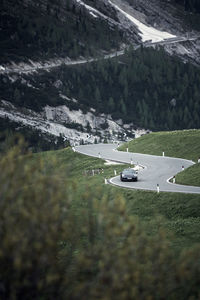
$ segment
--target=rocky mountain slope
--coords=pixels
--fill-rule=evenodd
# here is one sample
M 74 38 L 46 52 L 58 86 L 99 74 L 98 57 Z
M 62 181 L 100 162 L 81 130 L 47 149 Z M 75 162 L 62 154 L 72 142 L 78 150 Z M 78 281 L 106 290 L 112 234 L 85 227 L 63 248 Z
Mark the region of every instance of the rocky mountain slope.
M 109 64 L 112 58 L 121 74 L 127 71 L 120 71 L 122 65 L 126 63 L 123 56 L 130 45 L 135 50 L 141 47 L 152 47 L 157 51 L 162 48 L 169 54 L 180 58 L 184 63 L 188 62 L 200 66 L 200 43 L 198 23 L 194 26 L 193 21 L 198 15 L 198 11 L 185 11 L 183 6 L 175 1 L 154 0 L 150 1 L 94 0 L 77 0 L 61 1 L 41 0 L 33 1 L 23 0 L 19 1 L 3 0 L 1 5 L 0 42 L 0 85 L 0 118 L 8 118 L 23 126 L 27 126 L 55 136 L 61 135 L 73 143 L 83 141 L 92 142 L 105 139 L 115 140 L 139 134 L 137 129 L 144 127 L 148 129 L 157 128 L 158 117 L 136 117 L 144 111 L 144 115 L 153 112 L 150 103 L 159 97 L 163 98 L 157 86 L 153 98 L 148 100 L 148 87 L 139 74 L 139 81 L 144 84 L 143 93 L 138 91 L 138 98 L 130 105 L 131 93 L 129 82 L 133 80 L 129 76 L 133 76 L 134 70 L 119 81 L 118 97 L 114 96 L 111 83 L 110 93 L 105 94 L 101 90 L 100 85 L 103 80 L 111 80 L 113 71 L 105 66 L 105 71 L 101 71 L 103 78 L 99 77 L 99 83 L 95 83 L 95 101 L 91 103 L 92 85 L 88 89 L 88 100 L 81 81 L 81 75 L 77 77 L 75 69 L 63 69 L 63 66 L 82 66 L 82 70 L 95 60 L 100 61 L 99 65 L 102 70 L 101 59 L 107 59 Z M 181 115 L 190 126 L 198 126 L 196 122 L 189 121 L 194 113 L 194 105 L 198 106 L 196 98 L 199 92 L 198 88 L 189 91 L 190 79 L 188 79 L 188 88 L 186 93 L 178 96 L 171 91 L 168 95 L 164 95 L 168 102 L 168 121 L 164 120 L 167 129 L 171 123 L 172 128 L 180 127 Z M 172 121 L 177 118 L 174 107 L 182 102 L 178 113 L 179 123 Z M 76 89 L 81 88 L 74 99 L 72 90 L 75 88 L 67 82 L 74 82 Z M 65 72 L 64 81 L 55 77 L 55 70 L 60 73 Z M 126 114 L 127 110 L 135 117 L 131 120 Z M 138 110 L 130 112 L 129 107 L 134 110 L 134 102 Z M 161 99 L 158 109 L 162 111 L 162 103 Z M 122 57 L 116 62 L 117 55 Z M 199 118 L 195 111 L 195 120 Z M 108 107 L 102 106 L 107 101 Z M 199 85 L 197 76 L 195 84 Z M 72 81 L 69 74 L 72 70 Z M 144 55 L 140 55 L 140 59 L 144 59 Z M 174 97 L 179 97 L 172 102 Z M 168 70 L 172 73 L 177 71 Z

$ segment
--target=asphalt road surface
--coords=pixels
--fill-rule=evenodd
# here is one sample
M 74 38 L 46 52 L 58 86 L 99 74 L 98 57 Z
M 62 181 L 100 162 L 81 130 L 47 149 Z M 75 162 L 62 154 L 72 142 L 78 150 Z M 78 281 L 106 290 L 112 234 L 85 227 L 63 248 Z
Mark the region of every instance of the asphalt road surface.
M 120 186 L 126 188 L 146 190 L 157 191 L 157 185 L 159 185 L 159 191 L 171 192 L 192 193 L 200 193 L 200 187 L 187 186 L 170 183 L 169 179 L 178 173 L 182 171 L 182 165 L 185 169 L 194 164 L 193 162 L 185 159 L 156 156 L 143 154 L 118 151 L 116 150 L 117 146 L 116 144 L 94 144 L 92 145 L 75 146 L 75 150 L 78 152 L 90 156 L 97 157 L 101 157 L 102 159 L 106 159 L 130 164 L 132 160 L 133 164 L 138 164 L 144 167 L 143 169 L 139 170 L 138 175 L 138 182 L 121 182 L 119 176 L 114 177 L 110 179 L 110 183 L 114 185 Z

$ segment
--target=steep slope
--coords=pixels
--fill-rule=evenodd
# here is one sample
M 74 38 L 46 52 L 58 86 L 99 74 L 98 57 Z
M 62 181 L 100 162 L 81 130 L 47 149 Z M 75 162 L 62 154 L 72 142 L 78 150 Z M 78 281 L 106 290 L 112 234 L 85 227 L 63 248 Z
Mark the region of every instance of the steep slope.
M 119 149 L 120 150 L 125 152 L 128 146 L 129 152 L 140 153 L 154 155 L 162 156 L 164 150 L 165 156 L 182 158 L 190 160 L 197 162 L 199 157 L 200 149 L 200 130 L 182 130 L 184 131 L 156 132 L 152 133 L 148 135 L 142 137 L 136 140 L 133 140 L 128 143 L 122 145 Z
M 198 32 L 193 30 L 192 22 L 184 22 L 184 16 L 189 17 L 190 13 L 185 13 L 183 7 L 173 1 L 165 2 L 161 0 L 146 1 L 96 0 L 78 0 L 62 1 L 40 0 L 33 2 L 22 0 L 17 2 L 4 0 L 1 5 L 1 17 L 0 46 L 1 51 L 0 82 L 1 118 L 6 117 L 24 124 L 58 136 L 62 134 L 73 142 L 82 139 L 88 142 L 88 134 L 92 137 L 90 141 L 100 138 L 112 140 L 114 135 L 118 137 L 135 134 L 135 128 L 147 128 L 155 130 L 199 127 L 199 71 L 191 66 L 182 64 L 180 60 L 175 61 L 157 49 L 162 48 L 171 55 L 180 57 L 184 62 L 190 61 L 197 66 L 200 62 L 200 52 Z M 131 44 L 132 49 L 127 52 L 127 46 Z M 152 46 L 155 50 L 144 49 Z M 50 118 L 48 111 L 52 112 Z M 114 58 L 120 55 L 119 59 Z
M 81 1 L 70 0 L 66 1 L 60 0 L 55 1 L 45 0 L 30 1 L 26 0 L 15 1 L 11 0 L 1 2 L 0 11 L 1 20 L 0 27 L 0 63 L 5 63 L 11 61 L 20 61 L 30 59 L 36 59 L 58 57 L 65 57 L 76 58 L 82 55 L 85 56 L 97 55 L 102 50 L 108 51 L 113 48 L 118 48 L 124 42 L 128 40 L 120 27 L 120 24 L 113 13 L 113 19 L 94 10 L 88 6 L 84 6 Z
M 15 107 L 12 112 L 19 110 L 23 115 L 28 114 L 28 109 L 34 111 L 34 118 L 38 115 L 39 120 L 43 115 L 44 121 L 48 118 L 44 111 L 48 105 L 54 112 L 51 116 L 51 120 L 69 127 L 71 122 L 78 123 L 85 128 L 87 124 L 81 117 L 79 111 L 88 116 L 85 118 L 93 129 L 97 131 L 100 124 L 97 118 L 103 114 L 105 115 L 101 123 L 107 123 L 106 119 L 113 120 L 122 126 L 125 123 L 129 124 L 128 129 L 143 128 L 154 130 L 169 130 L 188 128 L 199 128 L 200 124 L 200 100 L 199 96 L 200 92 L 200 71 L 197 67 L 187 64 L 183 64 L 180 60 L 169 56 L 163 51 L 153 50 L 152 48 L 142 49 L 126 51 L 125 55 L 120 57 L 77 65 L 67 66 L 63 66 L 53 69 L 49 72 L 42 70 L 39 73 L 29 74 L 24 73 L 20 75 L 10 74 L 4 76 L 0 79 L 1 89 L 0 93 L 1 99 L 11 102 Z M 2 117 L 9 108 L 2 105 Z M 92 113 L 93 117 L 93 122 L 92 120 L 87 113 Z M 73 119 L 73 114 L 80 116 Z M 22 108 L 26 108 L 25 112 L 21 111 Z
M 197 38 L 200 34 L 193 29 L 200 29 L 200 25 L 197 21 L 199 16 L 199 9 L 197 4 L 187 4 L 186 8 L 196 7 L 195 13 L 187 12 L 179 5 L 173 0 L 166 2 L 162 0 L 145 1 L 119 0 L 97 0 L 93 1 L 87 0 L 70 0 L 66 2 L 61 0 L 54 2 L 47 0 L 38 0 L 34 2 L 30 2 L 26 0 L 21 0 L 16 2 L 12 0 L 7 1 L 3 0 L 1 7 L 0 39 L 1 59 L 1 64 L 12 60 L 17 61 L 28 58 L 35 59 L 40 58 L 65 57 L 76 58 L 82 56 L 89 56 L 97 54 L 101 50 L 108 50 L 119 48 L 122 44 L 139 43 L 148 39 L 156 42 L 177 36 L 184 36 L 188 38 L 192 36 Z
M 119 0 L 111 0 L 114 6 L 129 16 L 129 17 L 139 28 L 141 32 L 143 41 L 150 40 L 156 42 L 155 47 L 163 47 L 171 55 L 179 56 L 184 62 L 188 61 L 200 65 L 200 14 L 199 10 L 196 10 L 194 14 L 190 11 L 185 11 L 183 6 L 177 5 L 176 1 L 171 1 L 155 0 L 151 1 L 147 0 L 136 1 L 130 0 L 125 1 Z M 138 25 L 138 20 L 142 21 L 142 27 Z M 171 37 L 172 39 L 169 44 L 166 40 Z M 147 26 L 146 30 L 143 31 L 144 26 Z M 137 21 L 133 21 L 135 17 Z M 158 42 L 163 41 L 162 44 Z M 153 45 L 148 45 L 149 46 L 155 46 Z

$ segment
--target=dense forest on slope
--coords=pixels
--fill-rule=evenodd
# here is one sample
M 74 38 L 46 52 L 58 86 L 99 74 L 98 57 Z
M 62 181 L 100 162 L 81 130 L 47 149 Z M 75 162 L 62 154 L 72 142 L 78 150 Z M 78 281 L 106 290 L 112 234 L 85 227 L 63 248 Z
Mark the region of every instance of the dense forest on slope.
M 199 128 L 200 124 L 200 70 L 191 65 L 182 63 L 178 60 L 166 55 L 163 50 L 157 51 L 150 49 L 144 49 L 142 48 L 137 51 L 131 51 L 124 57 L 119 60 L 115 59 L 108 61 L 110 62 L 101 61 L 95 64 L 87 65 L 87 68 L 74 67 L 70 68 L 68 72 L 62 72 L 60 76 L 61 80 L 66 83 L 66 92 L 88 106 L 92 106 L 100 112 L 111 113 L 114 118 L 121 118 L 126 122 L 132 122 L 137 125 L 155 130 L 191 128 Z
M 196 12 L 200 13 L 200 1 L 198 0 L 174 0 L 174 2 L 175 2 L 182 5 L 186 11 L 189 11 Z
M 167 2 L 169 2 L 173 4 L 174 5 L 179 4 L 184 7 L 184 10 L 187 11 L 200 13 L 200 1 L 198 0 L 168 0 Z M 132 5 L 135 0 L 125 0 L 131 5 Z M 166 0 L 160 0 L 157 2 L 159 3 L 159 1 L 161 2 L 167 3 L 166 2 Z M 99 0 L 95 0 L 97 1 Z
M 177 129 L 190 128 L 200 128 L 200 70 L 192 65 L 183 63 L 179 60 L 171 57 L 165 53 L 162 49 L 156 51 L 152 49 L 141 48 L 136 51 L 129 50 L 123 57 L 106 60 L 101 60 L 96 62 L 83 65 L 69 66 L 63 66 L 54 70 L 51 73 L 43 72 L 33 77 L 29 75 L 24 75 L 24 78 L 20 78 L 11 85 L 8 77 L 1 77 L 1 98 L 12 102 L 19 107 L 22 106 L 38 111 L 48 104 L 54 106 L 63 104 L 67 104 L 70 108 L 77 109 L 81 108 L 86 111 L 93 107 L 99 113 L 109 113 L 116 119 L 122 118 L 124 122 L 132 123 L 139 126 L 155 130 Z M 78 104 L 72 101 L 68 101 L 60 97 L 60 93 L 71 98 L 78 99 Z M 25 78 L 31 88 L 23 84 Z
M 198 0 L 174 0 L 174 2 L 179 4 L 183 6 L 186 13 L 187 12 L 189 13 L 185 15 L 184 21 L 195 29 L 198 30 L 200 30 L 200 1 Z
M 62 136 L 56 137 L 52 135 L 45 133 L 45 134 L 38 130 L 27 126 L 19 125 L 19 123 L 11 121 L 7 118 L 0 118 L 0 153 L 9 151 L 8 149 L 12 148 L 17 141 L 23 136 L 23 137 L 27 144 L 27 147 L 33 152 L 38 152 L 50 150 L 57 150 L 69 146 L 69 142 L 66 140 L 64 140 Z
M 172 30 L 175 29 L 186 31 L 196 30 L 200 30 L 200 1 L 198 0 L 152 0 L 153 1 L 145 0 L 136 1 L 134 0 L 126 0 L 128 4 L 134 7 L 137 11 L 144 12 L 148 16 L 147 19 L 151 25 L 158 22 L 162 27 L 164 21 L 166 27 L 171 18 L 170 24 L 171 23 L 170 27 Z M 161 19 L 166 19 L 164 20 Z
M 45 58 L 57 56 L 67 56 L 75 58 L 81 55 L 90 56 L 99 53 L 99 50 L 109 50 L 112 48 L 117 48 L 125 40 L 122 32 L 113 24 L 111 29 L 106 20 L 97 17 L 95 18 L 83 7 L 74 4 L 73 0 L 64 1 L 60 0 L 53 2 L 51 0 L 30 2 L 25 0 L 16 1 L 12 0 L 3 0 L 0 5 L 0 63 L 4 63 L 11 60 L 18 61 L 24 60 L 27 58 L 36 59 L 41 57 Z

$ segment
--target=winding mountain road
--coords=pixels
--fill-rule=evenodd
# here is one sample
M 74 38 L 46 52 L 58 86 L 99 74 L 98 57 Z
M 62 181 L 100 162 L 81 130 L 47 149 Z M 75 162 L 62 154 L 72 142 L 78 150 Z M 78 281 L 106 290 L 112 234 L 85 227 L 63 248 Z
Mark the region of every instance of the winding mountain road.
M 122 49 L 124 50 L 115 51 L 111 53 L 95 58 L 72 60 L 67 57 L 68 58 L 60 58 L 54 61 L 55 60 L 50 60 L 43 63 L 39 62 L 35 62 L 30 60 L 30 63 L 21 63 L 17 64 L 13 63 L 9 65 L 1 66 L 0 64 L 0 75 L 8 75 L 13 73 L 24 74 L 35 72 L 42 70 L 44 70 L 48 71 L 54 68 L 60 67 L 62 65 L 68 66 L 85 64 L 104 59 L 108 59 L 124 55 L 125 52 L 127 48 Z M 133 49 L 136 50 L 142 45 L 144 47 L 149 47 L 163 45 L 175 44 L 177 43 L 196 40 L 200 38 L 199 36 L 194 36 L 196 37 L 189 37 L 191 38 L 183 37 L 179 37 L 164 39 L 163 41 L 155 42 L 150 41 L 142 43 L 138 45 L 133 46 Z
M 141 39 L 141 42 L 137 45 L 133 45 L 133 49 L 136 50 L 141 46 L 146 47 L 150 47 L 158 45 L 163 45 L 174 44 L 189 41 L 193 41 L 199 39 L 199 35 L 190 37 L 189 37 L 188 33 L 186 36 L 176 36 L 168 32 L 160 30 L 148 25 L 143 23 L 139 20 L 132 16 L 130 12 L 128 14 L 127 9 L 129 10 L 126 5 L 123 4 L 123 8 L 113 1 L 109 0 L 108 1 L 113 11 L 113 9 L 117 12 L 117 16 L 120 13 L 126 20 L 126 22 L 129 22 L 136 28 Z M 51 59 L 47 61 L 43 62 L 29 60 L 27 64 L 22 62 L 18 64 L 13 62 L 10 64 L 0 65 L 0 75 L 8 75 L 14 73 L 23 74 L 35 72 L 42 70 L 48 71 L 54 68 L 60 67 L 62 64 L 68 66 L 89 63 L 96 61 L 100 59 L 107 59 L 112 58 L 116 56 L 120 56 L 124 54 L 126 50 L 126 48 L 119 51 L 116 51 L 103 55 L 100 57 L 93 58 L 72 60 L 67 57 L 65 58 Z M 120 25 L 115 20 L 105 15 L 92 6 L 88 5 L 81 0 L 75 0 L 79 5 L 85 7 L 86 11 L 95 18 L 99 17 L 106 20 L 110 23 L 116 25 Z
M 114 185 L 126 188 L 135 189 L 157 191 L 157 184 L 159 184 L 160 191 L 169 192 L 192 193 L 196 194 L 200 194 L 200 187 L 187 186 L 170 183 L 169 179 L 182 170 L 183 165 L 185 169 L 191 166 L 195 163 L 188 160 L 177 158 L 166 157 L 134 153 L 118 151 L 116 149 L 118 144 L 96 144 L 92 145 L 75 146 L 75 150 L 78 152 L 90 156 L 97 157 L 101 156 L 101 158 L 130 164 L 131 160 L 132 160 L 134 164 L 138 164 L 144 166 L 144 168 L 138 172 L 138 182 L 121 182 L 119 176 L 114 177 L 110 179 L 110 183 Z

